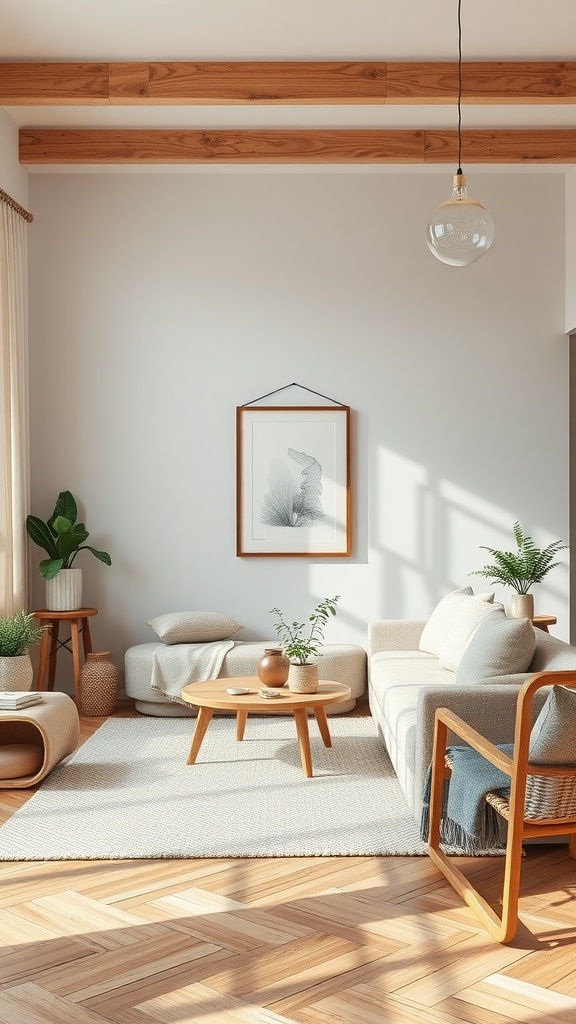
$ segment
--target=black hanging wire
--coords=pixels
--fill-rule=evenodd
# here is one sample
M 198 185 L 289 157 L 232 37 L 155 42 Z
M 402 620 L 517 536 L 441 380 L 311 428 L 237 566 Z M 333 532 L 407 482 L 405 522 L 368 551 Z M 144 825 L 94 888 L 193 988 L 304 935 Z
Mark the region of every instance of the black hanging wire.
M 458 163 L 457 174 L 462 176 L 461 159 L 461 151 L 462 147 L 461 132 L 462 115 L 461 112 L 462 88 L 462 36 L 461 13 L 461 0 L 458 0 L 457 16 L 458 22 Z
M 268 393 L 242 405 L 241 408 L 249 406 L 281 392 L 292 387 L 298 387 L 325 400 L 343 408 L 347 407 L 342 403 L 330 397 L 295 382 L 291 383 Z

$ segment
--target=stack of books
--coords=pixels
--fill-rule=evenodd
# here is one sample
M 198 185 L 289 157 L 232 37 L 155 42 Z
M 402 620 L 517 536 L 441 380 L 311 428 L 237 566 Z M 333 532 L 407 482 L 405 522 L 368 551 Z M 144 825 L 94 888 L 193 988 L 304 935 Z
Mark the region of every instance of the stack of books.
M 0 691 L 0 710 L 19 710 L 42 702 L 42 697 L 40 693 L 36 691 Z

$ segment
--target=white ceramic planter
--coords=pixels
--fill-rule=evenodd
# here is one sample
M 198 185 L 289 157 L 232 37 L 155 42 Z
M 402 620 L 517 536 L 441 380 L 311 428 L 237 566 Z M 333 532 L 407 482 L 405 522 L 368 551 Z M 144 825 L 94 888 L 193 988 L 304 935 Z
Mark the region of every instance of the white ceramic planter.
M 534 598 L 532 594 L 515 594 L 511 597 L 510 606 L 510 617 L 515 618 L 527 618 L 532 619 L 534 616 Z
M 307 665 L 291 664 L 289 670 L 287 684 L 289 689 L 294 692 L 305 693 L 315 693 L 318 688 L 318 667 L 314 664 Z
M 82 608 L 82 568 L 70 568 L 68 569 L 61 569 L 53 579 L 46 581 L 46 606 L 47 610 L 61 611 L 76 610 Z
M 33 669 L 31 659 L 28 653 L 13 657 L 0 657 L 0 690 L 12 691 L 25 690 L 30 690 L 33 680 Z

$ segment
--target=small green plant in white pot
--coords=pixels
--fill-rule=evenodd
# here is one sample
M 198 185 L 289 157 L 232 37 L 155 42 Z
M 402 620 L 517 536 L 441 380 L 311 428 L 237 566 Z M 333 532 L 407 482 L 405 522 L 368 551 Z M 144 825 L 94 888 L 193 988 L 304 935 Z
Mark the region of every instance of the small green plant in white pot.
M 51 610 L 74 610 L 82 607 L 82 570 L 74 566 L 74 562 L 80 551 L 87 550 L 103 563 L 111 566 L 111 557 L 107 552 L 98 550 L 84 543 L 89 536 L 84 523 L 77 523 L 78 511 L 76 501 L 70 491 L 63 491 L 59 493 L 52 515 L 46 522 L 30 514 L 26 520 L 26 529 L 31 539 L 49 555 L 39 563 L 39 569 L 42 576 L 47 582 L 46 595 L 46 607 Z
M 478 575 L 488 579 L 492 583 L 510 587 L 516 592 L 511 599 L 510 612 L 513 617 L 534 617 L 534 599 L 530 591 L 533 585 L 541 582 L 550 570 L 561 563 L 554 560 L 559 551 L 568 548 L 560 539 L 541 549 L 537 548 L 532 538 L 525 534 L 520 523 L 515 522 L 512 529 L 516 545 L 515 551 L 503 551 L 485 546 L 480 548 L 488 551 L 494 560 L 493 564 L 486 565 L 481 569 L 473 571 L 468 575 Z
M 13 616 L 0 619 L 0 690 L 29 690 L 33 681 L 33 669 L 28 648 L 39 643 L 45 627 L 37 627 L 33 625 L 34 614 L 22 611 Z
M 321 656 L 321 648 L 324 642 L 324 628 L 330 617 L 336 615 L 336 607 L 340 595 L 329 598 L 325 598 L 318 604 L 305 622 L 294 621 L 290 623 L 286 622 L 282 611 L 276 607 L 270 610 L 270 614 L 275 614 L 278 620 L 272 625 L 280 641 L 282 650 L 291 663 L 288 678 L 288 687 L 295 692 L 314 693 L 318 687 L 318 666 L 309 659 Z

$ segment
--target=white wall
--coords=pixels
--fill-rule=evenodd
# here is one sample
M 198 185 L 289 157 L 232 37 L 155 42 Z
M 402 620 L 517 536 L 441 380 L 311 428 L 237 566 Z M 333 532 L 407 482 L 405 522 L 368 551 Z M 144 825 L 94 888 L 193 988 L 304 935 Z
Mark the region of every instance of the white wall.
M 4 110 L 0 107 L 0 187 L 26 208 L 28 203 L 28 172 L 18 163 L 18 129 L 15 123 Z
M 369 618 L 426 616 L 443 592 L 470 582 L 485 590 L 486 582 L 466 576 L 485 562 L 479 545 L 510 546 L 516 518 L 541 543 L 568 536 L 567 343 L 564 334 L 564 180 L 554 173 L 469 175 L 470 192 L 490 206 L 498 230 L 492 251 L 470 268 L 451 268 L 437 262 L 425 247 L 424 232 L 428 215 L 450 192 L 452 176 L 443 174 L 264 173 L 32 175 L 31 201 L 36 217 L 31 233 L 31 371 L 33 512 L 47 517 L 58 490 L 69 487 L 80 500 L 93 544 L 112 552 L 111 569 L 84 553 L 85 601 L 101 609 L 92 631 L 98 648 L 111 648 L 119 665 L 126 646 L 153 638 L 145 620 L 169 610 L 222 610 L 246 624 L 242 638 L 271 636 L 269 609 L 276 605 L 299 619 L 324 595 L 341 594 L 340 610 L 327 639 L 364 643 Z M 353 408 L 354 555 L 345 559 L 236 558 L 235 553 L 235 408 L 294 380 Z M 568 570 L 562 565 L 536 591 L 537 611 L 558 615 L 558 636 L 568 634 Z M 43 603 L 43 583 L 37 578 L 35 601 Z

